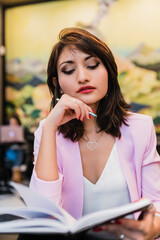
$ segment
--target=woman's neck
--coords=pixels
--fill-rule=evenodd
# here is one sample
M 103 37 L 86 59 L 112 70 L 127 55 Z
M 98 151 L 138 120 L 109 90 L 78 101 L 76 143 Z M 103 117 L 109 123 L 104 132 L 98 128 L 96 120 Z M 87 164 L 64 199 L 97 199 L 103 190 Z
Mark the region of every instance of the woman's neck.
M 85 135 L 91 135 L 95 134 L 96 135 L 99 130 L 100 130 L 98 126 L 96 121 L 97 119 L 95 117 L 91 116 L 91 119 L 86 119 L 85 117 L 84 121 L 84 125 Z M 92 111 L 96 112 L 99 103 L 98 102 L 89 106 L 94 110 Z
M 84 119 L 84 125 L 85 135 L 88 135 L 86 136 L 97 134 L 97 133 L 99 130 L 99 128 L 96 122 L 96 119 L 94 117 L 90 117 L 92 118 L 88 120 L 89 119 Z

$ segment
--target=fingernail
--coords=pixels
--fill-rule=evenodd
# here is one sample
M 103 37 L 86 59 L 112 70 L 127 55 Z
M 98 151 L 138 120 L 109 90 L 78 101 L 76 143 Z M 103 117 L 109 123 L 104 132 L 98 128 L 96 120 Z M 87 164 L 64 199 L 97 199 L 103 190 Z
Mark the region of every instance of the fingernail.
M 95 232 L 99 232 L 103 230 L 101 227 L 95 227 L 97 228 L 93 228 L 94 233 Z
M 92 112 L 95 113 L 95 112 L 92 108 Z
M 115 224 L 122 224 L 122 222 L 121 221 L 117 219 L 116 221 L 115 219 Z
M 89 119 L 91 119 L 91 116 L 89 114 Z

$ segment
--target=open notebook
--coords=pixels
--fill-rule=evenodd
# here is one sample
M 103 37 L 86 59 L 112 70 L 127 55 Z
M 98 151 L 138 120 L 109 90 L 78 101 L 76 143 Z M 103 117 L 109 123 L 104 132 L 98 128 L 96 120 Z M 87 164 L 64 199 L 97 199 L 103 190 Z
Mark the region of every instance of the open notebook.
M 46 234 L 50 233 L 54 234 L 74 234 L 88 230 L 94 227 L 99 226 L 106 222 L 109 222 L 115 219 L 123 217 L 135 212 L 140 212 L 144 210 L 151 205 L 151 200 L 143 198 L 136 202 L 123 205 L 118 207 L 105 210 L 99 211 L 83 216 L 77 220 L 72 217 L 69 213 L 52 201 L 39 193 L 23 185 L 17 183 L 11 182 L 10 185 L 14 187 L 20 195 L 25 202 L 26 206 L 22 207 L 9 207 L 5 208 L 0 206 L 0 215 L 7 214 L 14 216 L 19 217 L 19 219 L 8 221 L 0 222 L 0 233 L 40 233 Z

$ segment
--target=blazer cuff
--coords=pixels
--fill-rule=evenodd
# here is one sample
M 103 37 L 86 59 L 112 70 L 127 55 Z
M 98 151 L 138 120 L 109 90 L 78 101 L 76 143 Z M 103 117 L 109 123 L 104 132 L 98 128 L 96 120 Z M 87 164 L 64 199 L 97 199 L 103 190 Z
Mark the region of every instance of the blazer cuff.
M 39 192 L 55 202 L 59 205 L 61 205 L 61 192 L 62 188 L 63 176 L 60 172 L 59 175 L 59 179 L 54 181 L 46 181 L 39 178 L 38 177 L 36 173 L 35 169 L 33 169 L 33 173 L 31 178 L 30 185 L 29 184 L 30 188 L 31 188 Z

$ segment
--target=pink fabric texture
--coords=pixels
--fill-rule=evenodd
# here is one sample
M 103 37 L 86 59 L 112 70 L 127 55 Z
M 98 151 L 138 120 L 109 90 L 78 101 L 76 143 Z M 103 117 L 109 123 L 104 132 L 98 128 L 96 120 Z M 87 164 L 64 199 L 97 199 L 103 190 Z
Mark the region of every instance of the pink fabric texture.
M 131 201 L 136 201 L 142 197 L 146 197 L 152 200 L 157 209 L 160 213 L 160 157 L 156 150 L 156 137 L 153 122 L 151 117 L 144 115 L 132 113 L 128 118 L 127 123 L 129 126 L 123 124 L 121 128 L 121 133 L 122 135 L 120 139 L 116 138 L 117 149 L 121 166 L 128 186 L 131 199 Z M 75 218 L 77 219 L 82 216 L 83 206 L 83 173 L 80 152 L 78 142 L 73 143 L 71 140 L 64 138 L 62 134 L 57 134 L 56 140 L 57 142 L 57 153 L 59 173 L 59 180 L 50 182 L 41 180 L 37 176 L 34 169 L 33 172 L 30 183 L 30 187 L 40 192 L 57 203 L 59 204 Z M 42 131 L 42 126 L 45 120 L 41 120 L 39 128 L 35 131 L 34 152 L 34 160 L 36 161 L 37 158 Z

